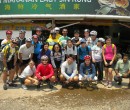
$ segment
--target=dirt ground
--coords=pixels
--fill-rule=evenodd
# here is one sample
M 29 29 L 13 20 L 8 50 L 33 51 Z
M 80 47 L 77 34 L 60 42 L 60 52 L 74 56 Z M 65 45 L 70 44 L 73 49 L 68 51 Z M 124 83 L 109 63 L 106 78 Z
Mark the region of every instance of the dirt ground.
M 2 86 L 2 81 L 0 78 L 0 110 L 46 110 L 92 110 L 129 110 L 130 108 L 130 89 L 127 88 L 128 80 L 129 79 L 123 80 L 122 86 L 117 86 L 117 84 L 115 82 L 111 89 L 105 88 L 102 84 L 98 84 L 99 89 L 91 90 L 93 91 L 88 91 L 85 89 L 80 89 L 82 88 L 76 89 L 62 89 L 60 85 L 55 86 L 53 90 L 51 91 L 45 91 L 47 87 L 45 85 L 39 90 L 37 90 L 35 86 L 30 86 L 28 90 L 24 90 L 22 89 L 20 84 L 18 82 L 18 87 L 16 88 L 9 88 L 7 91 L 3 90 Z

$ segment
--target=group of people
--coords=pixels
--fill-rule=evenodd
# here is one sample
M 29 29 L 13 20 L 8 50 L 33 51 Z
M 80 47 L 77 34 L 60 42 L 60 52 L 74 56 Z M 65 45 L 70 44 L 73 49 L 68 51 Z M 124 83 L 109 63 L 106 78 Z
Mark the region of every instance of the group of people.
M 128 86 L 130 86 L 130 64 L 128 59 L 128 55 L 123 55 L 123 60 L 121 54 L 117 54 L 117 50 L 116 45 L 112 44 L 112 39 L 109 35 L 104 38 L 97 38 L 98 33 L 94 30 L 90 31 L 89 29 L 84 29 L 84 36 L 80 38 L 80 31 L 75 29 L 74 33 L 74 37 L 68 37 L 68 29 L 62 29 L 62 34 L 59 33 L 60 29 L 57 27 L 50 31 L 50 34 L 47 39 L 42 36 L 42 28 L 37 28 L 35 34 L 30 37 L 26 37 L 26 30 L 20 30 L 18 38 L 12 38 L 12 31 L 7 29 L 6 33 L 6 37 L 1 43 L 1 47 L 2 49 L 1 54 L 3 54 L 3 66 L 4 64 L 3 73 L 3 90 L 7 90 L 8 86 L 16 87 L 15 81 L 19 78 L 21 84 L 23 89 L 28 89 L 27 86 L 34 84 L 39 88 L 43 82 L 46 82 L 48 86 L 52 89 L 54 83 L 60 82 L 64 88 L 64 86 L 68 86 L 71 82 L 75 82 L 80 86 L 84 80 L 92 81 L 97 80 L 98 82 L 102 82 L 104 77 L 105 77 L 105 81 L 103 84 L 107 87 L 111 88 L 112 86 L 113 75 L 112 71 L 114 70 L 116 74 L 113 79 L 121 86 L 122 78 L 129 78 L 129 82 Z M 103 74 L 103 70 L 105 70 L 105 76 Z M 9 78 L 7 79 L 8 74 Z

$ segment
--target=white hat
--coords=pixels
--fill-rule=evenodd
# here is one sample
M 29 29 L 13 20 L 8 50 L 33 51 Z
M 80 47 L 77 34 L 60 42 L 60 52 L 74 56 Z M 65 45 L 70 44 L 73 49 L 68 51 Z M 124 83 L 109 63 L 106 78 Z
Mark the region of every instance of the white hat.
M 32 38 L 26 38 L 27 43 L 28 42 L 31 42 L 32 40 Z
M 97 36 L 97 31 L 94 30 L 90 32 L 90 36 L 95 35 L 93 36 Z
M 90 32 L 90 30 L 89 29 L 85 29 L 84 32 Z
M 59 27 L 55 27 L 54 30 L 56 31 L 60 31 L 60 28 Z
M 104 43 L 105 43 L 105 39 L 103 38 L 98 38 L 98 41 L 100 41 Z

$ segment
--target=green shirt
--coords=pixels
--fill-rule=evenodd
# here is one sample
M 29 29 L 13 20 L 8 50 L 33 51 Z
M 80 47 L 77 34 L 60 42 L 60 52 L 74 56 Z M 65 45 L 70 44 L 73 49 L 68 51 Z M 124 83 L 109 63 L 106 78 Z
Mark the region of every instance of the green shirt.
M 62 47 L 64 48 L 67 44 L 67 40 L 71 38 L 67 36 L 63 37 L 65 36 L 61 36 L 59 39 L 59 41 Z
M 121 75 L 122 75 L 124 74 L 130 70 L 130 62 L 129 61 L 125 63 L 124 64 L 123 60 L 119 60 L 116 65 L 115 70 L 118 70 Z

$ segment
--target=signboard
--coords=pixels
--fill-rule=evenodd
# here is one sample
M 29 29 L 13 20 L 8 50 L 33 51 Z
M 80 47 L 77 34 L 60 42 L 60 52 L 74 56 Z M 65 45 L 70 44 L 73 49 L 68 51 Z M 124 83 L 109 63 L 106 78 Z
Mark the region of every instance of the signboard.
M 23 24 L 19 23 L 13 23 L 15 24 L 10 23 L 6 23 L 3 25 L 4 24 L 0 24 L 0 30 L 9 30 L 7 29 L 16 30 L 22 30 L 20 29 L 27 30 L 35 30 L 36 28 L 36 27 L 40 26 L 41 27 L 45 27 L 45 24 L 43 23 L 39 23 L 35 24 L 31 23 L 21 23 Z
M 130 12 L 129 0 L 0 0 L 0 15 L 20 15 L 27 14 L 25 15 L 34 14 L 81 14 L 102 15 L 114 15 L 125 16 L 129 16 L 130 14 L 129 10 Z

